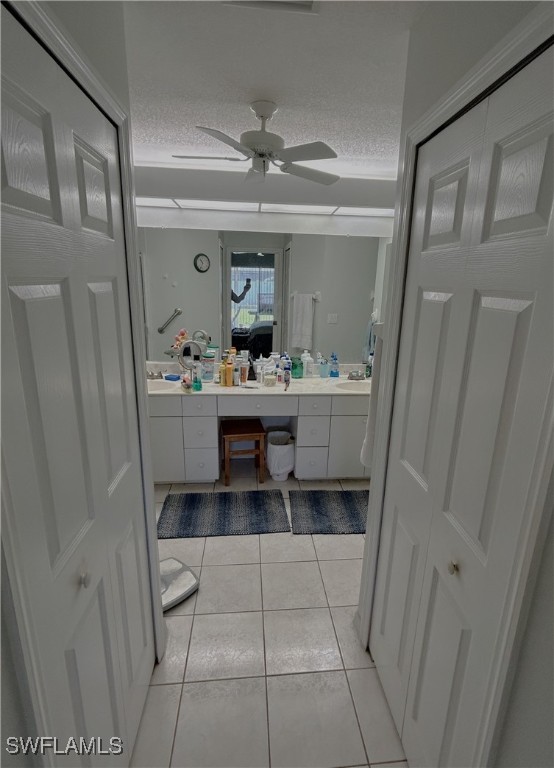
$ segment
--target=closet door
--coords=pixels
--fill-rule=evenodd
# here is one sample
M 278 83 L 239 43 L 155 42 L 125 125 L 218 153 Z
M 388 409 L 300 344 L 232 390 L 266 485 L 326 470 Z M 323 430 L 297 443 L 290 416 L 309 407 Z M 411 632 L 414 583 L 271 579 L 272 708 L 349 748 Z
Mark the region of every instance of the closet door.
M 518 569 L 529 528 L 538 460 L 544 453 L 552 404 L 552 319 L 553 59 L 551 48 L 482 103 L 421 148 L 418 161 L 413 235 L 410 254 L 381 553 L 370 645 L 411 765 L 485 765 L 483 735 L 491 701 L 494 667 L 503 639 L 503 625 L 518 582 Z
M 153 638 L 131 338 L 117 132 L 109 120 L 6 9 L 2 8 L 2 376 L 3 536 L 9 537 L 10 579 L 17 592 L 20 629 L 27 639 L 36 697 L 34 703 L 46 735 L 57 736 L 65 747 L 68 737 L 102 738 L 107 749 L 110 737 L 122 737 L 125 752 L 101 758 L 104 765 L 128 765 L 154 662 Z M 56 757 L 56 765 L 90 765 L 93 757 Z
M 437 404 L 441 389 L 450 328 L 463 313 L 463 278 L 469 250 L 481 152 L 486 118 L 486 104 L 481 104 L 435 138 L 431 151 L 423 149 L 419 156 L 405 304 L 403 321 L 387 483 L 370 645 L 397 728 L 401 733 L 434 499 L 437 494 L 438 480 L 432 457 L 437 438 Z

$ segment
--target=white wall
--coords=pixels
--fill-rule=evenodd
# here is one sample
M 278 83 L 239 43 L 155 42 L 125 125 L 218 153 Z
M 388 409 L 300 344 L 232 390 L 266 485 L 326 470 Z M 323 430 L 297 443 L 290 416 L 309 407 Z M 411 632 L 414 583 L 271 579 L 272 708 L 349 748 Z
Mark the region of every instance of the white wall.
M 53 17 L 57 25 L 63 27 L 72 43 L 83 53 L 93 67 L 96 73 L 105 83 L 120 103 L 128 112 L 129 100 L 129 93 L 124 28 L 124 3 L 103 0 L 65 1 L 54 0 L 40 3 L 49 15 Z
M 197 329 L 206 330 L 216 344 L 220 344 L 221 312 L 220 306 L 221 280 L 218 233 L 206 230 L 159 229 L 141 229 L 140 234 L 140 244 L 144 267 L 146 312 L 148 331 L 148 356 L 150 360 L 170 360 L 163 352 L 172 345 L 175 333 L 181 328 L 186 328 L 189 333 Z M 209 255 L 211 265 L 208 272 L 201 274 L 194 269 L 193 260 L 197 252 Z M 163 324 L 178 306 L 184 313 L 174 320 L 162 335 L 156 329 Z
M 360 362 L 373 303 L 370 297 L 374 289 L 379 245 L 379 238 L 373 238 L 312 235 L 292 235 L 290 278 L 290 292 L 309 293 L 321 292 L 321 302 L 315 302 L 313 350 L 319 351 L 327 358 L 333 350 L 338 354 L 340 363 Z M 338 314 L 338 324 L 328 324 L 328 314 Z
M 470 69 L 526 15 L 538 4 L 534 2 L 481 2 L 430 2 L 411 30 L 408 54 L 402 121 L 403 130 L 408 129 L 450 89 Z

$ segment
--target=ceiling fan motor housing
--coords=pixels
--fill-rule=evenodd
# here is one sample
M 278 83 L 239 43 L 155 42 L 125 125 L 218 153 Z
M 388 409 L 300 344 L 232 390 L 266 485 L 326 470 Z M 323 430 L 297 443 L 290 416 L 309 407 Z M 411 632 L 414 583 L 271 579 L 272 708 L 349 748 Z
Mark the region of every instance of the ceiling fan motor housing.
M 284 142 L 283 138 L 270 132 L 257 130 L 258 131 L 248 131 L 241 134 L 240 139 L 240 144 L 247 147 L 257 154 L 267 156 L 271 156 L 284 148 Z

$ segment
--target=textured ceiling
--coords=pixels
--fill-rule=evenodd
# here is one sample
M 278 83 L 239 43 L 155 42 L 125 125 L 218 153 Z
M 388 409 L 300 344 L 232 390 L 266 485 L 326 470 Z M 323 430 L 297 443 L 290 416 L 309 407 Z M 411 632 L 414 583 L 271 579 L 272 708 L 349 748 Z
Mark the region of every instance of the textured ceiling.
M 337 153 L 339 158 L 305 164 L 345 176 L 395 179 L 396 171 L 409 29 L 427 4 L 418 2 L 314 2 L 317 13 L 305 14 L 266 8 L 244 8 L 211 1 L 124 2 L 135 162 L 139 165 L 245 170 L 244 164 L 209 161 L 204 165 L 173 160 L 171 154 L 234 155 L 231 149 L 196 130 L 196 124 L 216 128 L 238 139 L 242 131 L 259 129 L 260 125 L 249 108 L 250 101 L 263 98 L 277 102 L 279 110 L 267 128 L 283 136 L 287 146 L 318 140 L 326 141 Z

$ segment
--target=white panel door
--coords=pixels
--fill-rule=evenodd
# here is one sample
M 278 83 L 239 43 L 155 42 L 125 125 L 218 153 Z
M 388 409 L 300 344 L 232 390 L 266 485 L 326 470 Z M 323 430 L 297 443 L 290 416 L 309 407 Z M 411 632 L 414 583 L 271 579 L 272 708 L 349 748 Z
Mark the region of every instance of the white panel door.
M 2 394 L 3 506 L 11 553 L 11 577 L 24 599 L 21 608 L 30 642 L 47 734 L 61 738 L 122 736 L 126 751 L 112 763 L 127 764 L 138 725 L 154 660 L 137 418 L 116 129 L 33 38 L 2 8 L 2 316 L 3 389 Z M 74 754 L 67 763 L 81 764 Z
M 437 437 L 437 405 L 447 347 L 448 330 L 457 313 L 454 298 L 462 288 L 465 262 L 468 254 L 486 111 L 486 105 L 480 105 L 436 137 L 437 156 L 419 154 L 416 199 L 409 258 L 406 299 L 403 320 L 387 484 L 370 644 L 397 728 L 401 733 L 409 678 L 411 659 L 433 507 L 434 467 L 431 463 L 432 449 Z
M 483 765 L 482 739 L 492 693 L 490 685 L 509 602 L 517 583 L 519 560 L 528 529 L 537 459 L 544 447 L 552 410 L 553 331 L 552 327 L 553 287 L 552 199 L 553 189 L 553 57 L 551 48 L 464 117 L 421 147 L 418 161 L 413 236 L 410 255 L 393 440 L 383 542 L 393 556 L 381 560 L 371 646 L 393 707 L 410 765 Z M 470 156 L 466 192 L 469 204 L 460 221 L 465 248 L 450 252 L 445 231 L 456 229 L 455 201 L 459 193 L 446 188 L 437 196 L 437 181 L 452 170 L 452 153 L 459 153 L 459 125 L 477 122 L 483 139 Z M 402 496 L 402 462 L 424 492 L 422 511 L 417 510 L 417 496 Z M 387 656 L 381 639 L 391 616 L 397 625 L 388 636 L 396 654 Z M 420 347 L 437 348 L 437 367 L 418 360 Z M 402 656 L 405 665 L 392 673 L 382 667 Z M 419 408 L 412 414 L 414 385 L 419 389 Z M 441 226 L 434 241 L 433 221 Z M 426 300 L 436 304 L 424 310 Z M 409 435 L 414 422 L 418 432 Z

